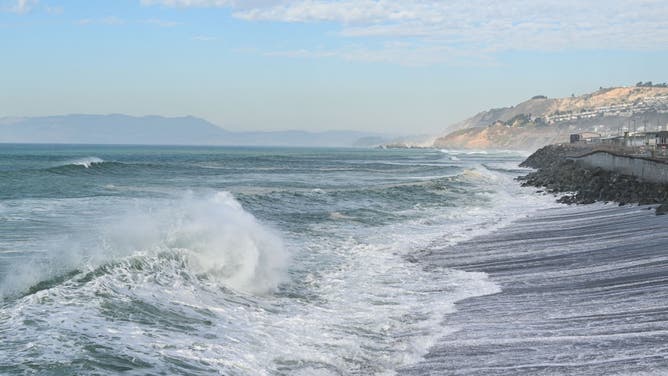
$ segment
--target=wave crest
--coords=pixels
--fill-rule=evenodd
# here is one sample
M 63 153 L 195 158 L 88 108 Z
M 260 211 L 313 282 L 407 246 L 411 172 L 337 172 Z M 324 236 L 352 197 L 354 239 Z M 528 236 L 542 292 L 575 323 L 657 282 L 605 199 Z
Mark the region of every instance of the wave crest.
M 137 256 L 148 256 L 147 260 L 156 260 L 155 256 L 166 252 L 179 254 L 187 261 L 185 267 L 198 277 L 215 282 L 233 290 L 254 294 L 265 294 L 274 291 L 285 278 L 289 256 L 278 233 L 261 223 L 250 213 L 228 192 L 223 191 L 201 197 L 190 192 L 178 200 L 154 201 L 143 207 L 124 210 L 122 215 L 113 218 L 112 223 L 92 223 L 89 229 L 82 228 L 78 233 L 68 234 L 67 240 L 59 244 L 49 244 L 51 256 L 15 266 L 16 271 L 0 282 L 0 298 L 29 293 L 46 281 L 66 282 L 60 277 L 87 272 Z M 46 288 L 55 287 L 48 283 Z M 116 273 L 112 267 L 109 273 Z
M 84 157 L 86 158 L 82 158 L 75 160 L 71 161 L 61 165 L 62 166 L 81 166 L 85 168 L 89 168 L 96 164 L 104 163 L 105 161 L 103 159 L 96 157 Z
M 265 293 L 276 289 L 283 278 L 283 273 L 287 263 L 287 253 L 278 234 L 259 223 L 253 215 L 243 209 L 240 203 L 228 192 L 222 191 L 205 200 L 187 198 L 176 214 L 176 220 L 166 235 L 166 244 L 168 248 L 185 250 L 189 260 L 189 266 L 193 271 L 221 281 L 228 287 L 238 290 L 254 293 Z

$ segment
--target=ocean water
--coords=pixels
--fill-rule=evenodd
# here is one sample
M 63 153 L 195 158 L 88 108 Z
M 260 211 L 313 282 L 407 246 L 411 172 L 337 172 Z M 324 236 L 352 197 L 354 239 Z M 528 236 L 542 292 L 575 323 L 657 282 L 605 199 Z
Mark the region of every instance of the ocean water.
M 503 151 L 482 153 L 441 150 L 397 150 L 27 145 L 0 145 L 0 374 L 79 375 L 129 374 L 200 375 L 384 375 L 423 361 L 430 347 L 456 329 L 445 320 L 456 311 L 455 302 L 501 292 L 501 287 L 483 271 L 467 271 L 444 264 L 425 262 L 421 255 L 486 234 L 538 210 L 557 206 L 553 197 L 534 194 L 535 189 L 522 188 L 513 179 L 525 171 L 516 166 L 526 155 Z

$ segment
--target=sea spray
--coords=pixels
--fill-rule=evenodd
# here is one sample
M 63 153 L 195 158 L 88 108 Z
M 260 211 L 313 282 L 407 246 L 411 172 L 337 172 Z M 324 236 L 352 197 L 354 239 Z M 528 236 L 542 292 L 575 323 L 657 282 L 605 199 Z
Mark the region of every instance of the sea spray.
M 177 252 L 186 258 L 188 267 L 199 276 L 219 282 L 227 288 L 251 293 L 264 294 L 275 290 L 284 278 L 289 258 L 279 234 L 261 223 L 251 214 L 227 191 L 199 195 L 189 191 L 179 199 L 152 201 L 138 206 L 124 208 L 119 215 L 108 218 L 106 223 L 97 223 L 88 227 L 79 225 L 73 233 L 44 245 L 49 251 L 37 254 L 30 263 L 15 264 L 15 271 L 0 281 L 0 297 L 7 297 L 32 291 L 49 286 L 49 281 L 77 272 L 88 272 L 108 263 L 135 256 L 156 255 L 162 252 Z
M 276 289 L 283 278 L 287 265 L 288 255 L 278 234 L 259 223 L 253 215 L 244 210 L 239 202 L 228 192 L 219 192 L 205 200 L 197 199 L 190 195 L 179 204 L 170 214 L 175 216 L 166 234 L 166 247 L 172 249 L 181 249 L 188 254 L 191 267 L 195 272 L 219 279 L 229 288 L 255 293 L 266 293 Z

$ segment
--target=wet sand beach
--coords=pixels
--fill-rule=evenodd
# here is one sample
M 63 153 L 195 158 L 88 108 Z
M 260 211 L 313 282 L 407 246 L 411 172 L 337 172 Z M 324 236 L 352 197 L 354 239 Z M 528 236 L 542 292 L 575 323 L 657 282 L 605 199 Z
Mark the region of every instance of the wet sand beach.
M 547 209 L 495 232 L 445 249 L 427 252 L 419 257 L 425 268 L 445 266 L 470 271 L 486 272 L 501 288 L 501 293 L 472 298 L 456 303 L 457 312 L 444 318 L 444 325 L 455 328 L 456 332 L 440 340 L 421 363 L 402 369 L 399 373 L 405 375 L 668 375 L 668 216 L 655 216 L 648 206 L 620 207 L 612 203 Z

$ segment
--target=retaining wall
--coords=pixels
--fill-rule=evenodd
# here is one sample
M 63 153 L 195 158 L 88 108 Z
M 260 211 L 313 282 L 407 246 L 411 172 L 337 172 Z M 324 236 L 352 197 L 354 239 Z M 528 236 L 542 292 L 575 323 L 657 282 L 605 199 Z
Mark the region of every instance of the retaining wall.
M 598 167 L 609 171 L 613 171 L 621 174 L 634 176 L 644 181 L 658 183 L 668 184 L 668 163 L 662 161 L 646 158 L 625 156 L 603 151 L 595 151 L 581 156 L 572 158 L 587 167 Z

